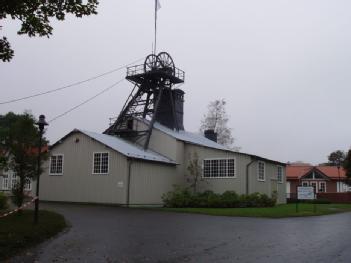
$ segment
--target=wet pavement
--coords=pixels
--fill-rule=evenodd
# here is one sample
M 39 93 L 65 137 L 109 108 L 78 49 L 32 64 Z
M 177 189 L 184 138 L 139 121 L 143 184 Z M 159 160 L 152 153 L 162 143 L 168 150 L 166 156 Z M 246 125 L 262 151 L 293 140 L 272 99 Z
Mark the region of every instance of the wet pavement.
M 69 229 L 55 238 L 9 262 L 35 262 L 39 263 L 56 262 L 173 262 L 293 262 L 351 262 L 351 213 L 347 213 L 327 216 L 302 218 L 270 219 L 208 216 L 111 207 L 59 204 L 43 204 L 42 208 L 56 211 L 64 215 L 71 225 Z

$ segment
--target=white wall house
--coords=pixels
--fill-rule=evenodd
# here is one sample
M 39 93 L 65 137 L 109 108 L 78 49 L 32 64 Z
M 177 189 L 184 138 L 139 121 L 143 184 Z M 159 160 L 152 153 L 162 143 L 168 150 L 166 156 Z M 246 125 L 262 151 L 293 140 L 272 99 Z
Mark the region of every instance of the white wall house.
M 50 151 L 50 157 L 40 181 L 40 199 L 50 201 L 93 203 L 101 203 L 121 205 L 162 205 L 161 195 L 173 189 L 173 185 L 188 186 L 185 175 L 189 174 L 187 167 L 196 152 L 202 167 L 202 177 L 204 182 L 199 184 L 200 190 L 212 190 L 219 193 L 229 190 L 235 191 L 239 194 L 258 192 L 271 196 L 273 192 L 278 192 L 278 203 L 285 203 L 286 196 L 285 164 L 257 156 L 233 151 L 201 135 L 187 132 L 183 130 L 178 131 L 172 130 L 155 122 L 148 150 L 144 151 L 141 146 L 143 142 L 133 143 L 119 137 L 80 130 L 74 130 L 53 145 Z M 145 120 L 133 119 L 133 129 L 140 130 L 145 128 Z
M 0 192 L 4 192 L 8 195 L 12 195 L 12 192 L 11 192 L 15 185 L 19 182 L 19 178 L 16 174 L 15 172 L 10 170 L 11 171 L 0 171 Z M 32 195 L 33 191 L 33 180 L 29 178 L 26 178 L 26 181 L 24 186 L 24 190 L 27 196 L 28 195 Z

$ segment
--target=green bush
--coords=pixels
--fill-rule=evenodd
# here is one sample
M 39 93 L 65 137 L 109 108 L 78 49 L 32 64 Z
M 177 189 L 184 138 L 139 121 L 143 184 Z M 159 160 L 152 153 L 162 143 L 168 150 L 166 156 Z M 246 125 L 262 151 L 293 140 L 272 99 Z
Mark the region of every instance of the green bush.
M 239 195 L 234 191 L 225 191 L 221 196 L 221 203 L 222 207 L 232 208 L 237 207 L 239 207 Z
M 0 210 L 6 209 L 8 204 L 8 200 L 7 196 L 3 193 L 0 192 Z
M 22 192 L 19 183 L 16 183 L 12 189 L 12 202 L 18 207 L 19 207 L 23 204 L 25 196 L 24 195 L 23 190 Z
M 189 189 L 178 186 L 174 186 L 174 190 L 162 195 L 162 199 L 166 207 L 191 207 L 192 195 Z
M 207 191 L 196 193 L 192 193 L 188 188 L 184 188 L 176 186 L 174 190 L 163 195 L 162 198 L 165 207 L 172 207 L 176 208 L 183 207 L 213 208 L 225 208 L 248 207 L 273 207 L 276 203 L 276 199 L 273 195 L 272 199 L 265 194 L 253 193 L 249 195 L 239 195 L 233 191 L 227 191 L 222 194 L 217 194 L 212 191 Z

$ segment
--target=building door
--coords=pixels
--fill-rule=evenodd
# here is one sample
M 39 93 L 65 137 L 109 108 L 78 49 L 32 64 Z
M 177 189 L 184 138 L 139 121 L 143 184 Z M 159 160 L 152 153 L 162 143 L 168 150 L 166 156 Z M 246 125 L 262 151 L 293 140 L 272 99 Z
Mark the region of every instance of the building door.
M 315 193 L 319 193 L 318 192 L 317 182 L 311 182 L 311 186 L 315 188 L 314 189 Z
M 277 193 L 278 193 L 278 189 L 277 180 L 271 180 L 271 197 L 274 192 Z
M 287 198 L 290 198 L 291 189 L 290 188 L 290 183 L 288 180 L 286 183 L 286 188 Z

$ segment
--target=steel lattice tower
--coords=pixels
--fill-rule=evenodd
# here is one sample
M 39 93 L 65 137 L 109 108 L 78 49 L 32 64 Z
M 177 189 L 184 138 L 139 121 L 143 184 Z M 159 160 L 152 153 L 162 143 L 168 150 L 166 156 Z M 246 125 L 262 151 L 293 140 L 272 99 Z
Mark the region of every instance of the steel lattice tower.
M 137 138 L 145 136 L 144 149 L 148 148 L 149 143 L 153 127 L 156 120 L 173 129 L 180 130 L 184 129 L 182 121 L 178 121 L 175 103 L 180 100 L 183 100 L 183 96 L 184 92 L 178 89 L 173 89 L 173 85 L 184 83 L 185 72 L 175 67 L 172 57 L 167 52 L 162 52 L 157 55 L 151 54 L 146 57 L 144 64 L 128 67 L 126 79 L 134 84 L 134 88 L 127 99 L 119 115 L 108 129 L 103 133 L 122 137 Z M 148 126 L 146 130 L 140 131 L 134 131 L 132 125 L 134 118 L 145 119 Z

